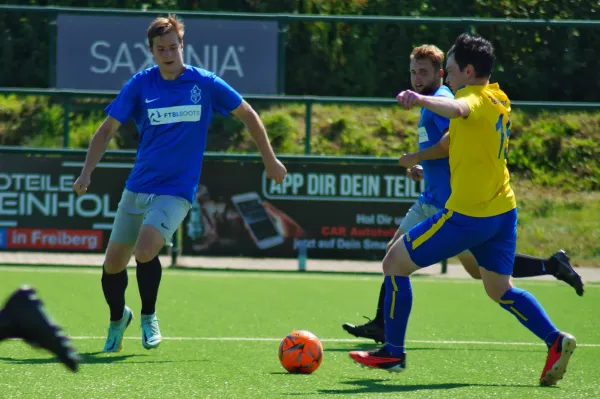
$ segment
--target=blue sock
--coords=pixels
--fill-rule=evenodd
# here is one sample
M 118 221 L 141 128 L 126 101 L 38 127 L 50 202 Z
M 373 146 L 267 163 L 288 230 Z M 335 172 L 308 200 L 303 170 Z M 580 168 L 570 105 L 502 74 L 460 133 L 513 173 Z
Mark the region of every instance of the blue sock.
M 552 345 L 558 336 L 559 332 L 557 328 L 552 323 L 548 315 L 534 296 L 528 292 L 519 288 L 513 287 L 504 294 L 500 301 L 500 305 L 505 309 L 512 313 L 521 323 L 539 338 L 545 342 L 548 346 Z
M 384 348 L 390 352 L 393 356 L 398 356 L 404 353 L 404 343 L 408 320 L 411 311 L 413 298 L 410 278 L 402 276 L 385 276 L 386 291 L 384 307 L 385 325 L 385 333 L 386 341 Z

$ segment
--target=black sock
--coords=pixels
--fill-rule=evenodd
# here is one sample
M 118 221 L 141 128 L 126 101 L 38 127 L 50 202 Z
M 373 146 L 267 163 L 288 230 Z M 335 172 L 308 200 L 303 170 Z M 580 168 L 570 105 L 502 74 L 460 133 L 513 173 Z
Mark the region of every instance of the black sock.
M 545 275 L 550 273 L 547 269 L 547 259 L 520 254 L 517 253 L 515 257 L 512 276 L 516 278 L 538 276 Z
M 385 286 L 385 282 L 383 282 L 381 287 L 380 292 L 376 314 L 374 321 L 376 324 L 383 328 L 384 326 L 385 321 L 384 314 L 384 309 L 385 293 L 386 291 Z
M 157 256 L 150 261 L 145 263 L 140 263 L 136 258 L 137 267 L 136 274 L 142 305 L 141 314 L 146 315 L 155 313 L 155 308 L 159 286 L 162 274 L 162 268 L 158 256 Z
M 116 321 L 121 320 L 123 316 L 125 304 L 125 293 L 128 283 L 127 269 L 115 274 L 107 274 L 103 267 L 103 273 L 101 281 L 105 299 L 110 309 L 110 321 Z
M 10 323 L 7 313 L 2 310 L 4 309 L 0 309 L 0 341 L 10 337 L 12 334 Z

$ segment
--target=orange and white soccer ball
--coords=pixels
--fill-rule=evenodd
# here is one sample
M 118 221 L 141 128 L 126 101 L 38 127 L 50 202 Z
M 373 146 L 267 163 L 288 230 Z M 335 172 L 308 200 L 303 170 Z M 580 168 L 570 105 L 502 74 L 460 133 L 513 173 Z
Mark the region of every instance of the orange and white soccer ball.
M 304 330 L 294 330 L 281 341 L 278 352 L 280 363 L 289 373 L 300 373 L 309 374 L 317 370 L 323 359 L 323 348 L 319 339 L 311 332 Z

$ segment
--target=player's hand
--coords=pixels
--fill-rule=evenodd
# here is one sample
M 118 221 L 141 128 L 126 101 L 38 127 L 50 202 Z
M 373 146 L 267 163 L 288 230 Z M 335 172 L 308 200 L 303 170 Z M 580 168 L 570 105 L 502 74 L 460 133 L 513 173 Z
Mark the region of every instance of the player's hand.
M 408 168 L 412 168 L 416 165 L 417 165 L 419 161 L 418 156 L 414 153 L 409 153 L 411 154 L 406 154 L 402 155 L 399 159 L 399 164 L 404 167 L 408 169 Z
M 403 91 L 399 93 L 396 97 L 398 104 L 402 106 L 407 110 L 411 108 L 416 105 L 419 105 L 421 100 L 421 95 L 413 91 L 407 90 L 408 91 Z
M 414 167 L 410 168 L 409 167 L 406 171 L 407 176 L 412 180 L 417 182 L 422 180 L 424 177 L 423 172 L 423 168 L 419 165 L 415 165 Z
M 283 164 L 279 160 L 275 158 L 273 161 L 265 163 L 265 167 L 267 175 L 267 177 L 274 180 L 276 184 L 280 184 L 284 179 L 287 173 L 287 170 Z
M 81 174 L 74 183 L 73 186 L 74 191 L 79 195 L 85 194 L 91 182 L 91 178 L 90 175 L 86 174 Z

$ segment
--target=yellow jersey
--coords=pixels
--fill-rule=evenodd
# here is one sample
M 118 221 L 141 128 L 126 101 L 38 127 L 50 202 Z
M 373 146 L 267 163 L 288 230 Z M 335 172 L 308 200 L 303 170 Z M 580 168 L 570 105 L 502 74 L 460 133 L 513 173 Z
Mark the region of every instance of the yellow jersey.
M 451 176 L 451 194 L 446 204 L 446 208 L 471 217 L 487 217 L 499 215 L 516 208 L 516 199 L 509 182 L 510 179 L 506 159 L 510 130 L 510 115 L 511 107 L 509 99 L 497 83 L 482 85 L 469 85 L 457 91 L 454 99 L 466 101 L 471 111 L 467 118 L 451 118 L 449 130 L 450 137 L 449 152 L 449 160 Z

